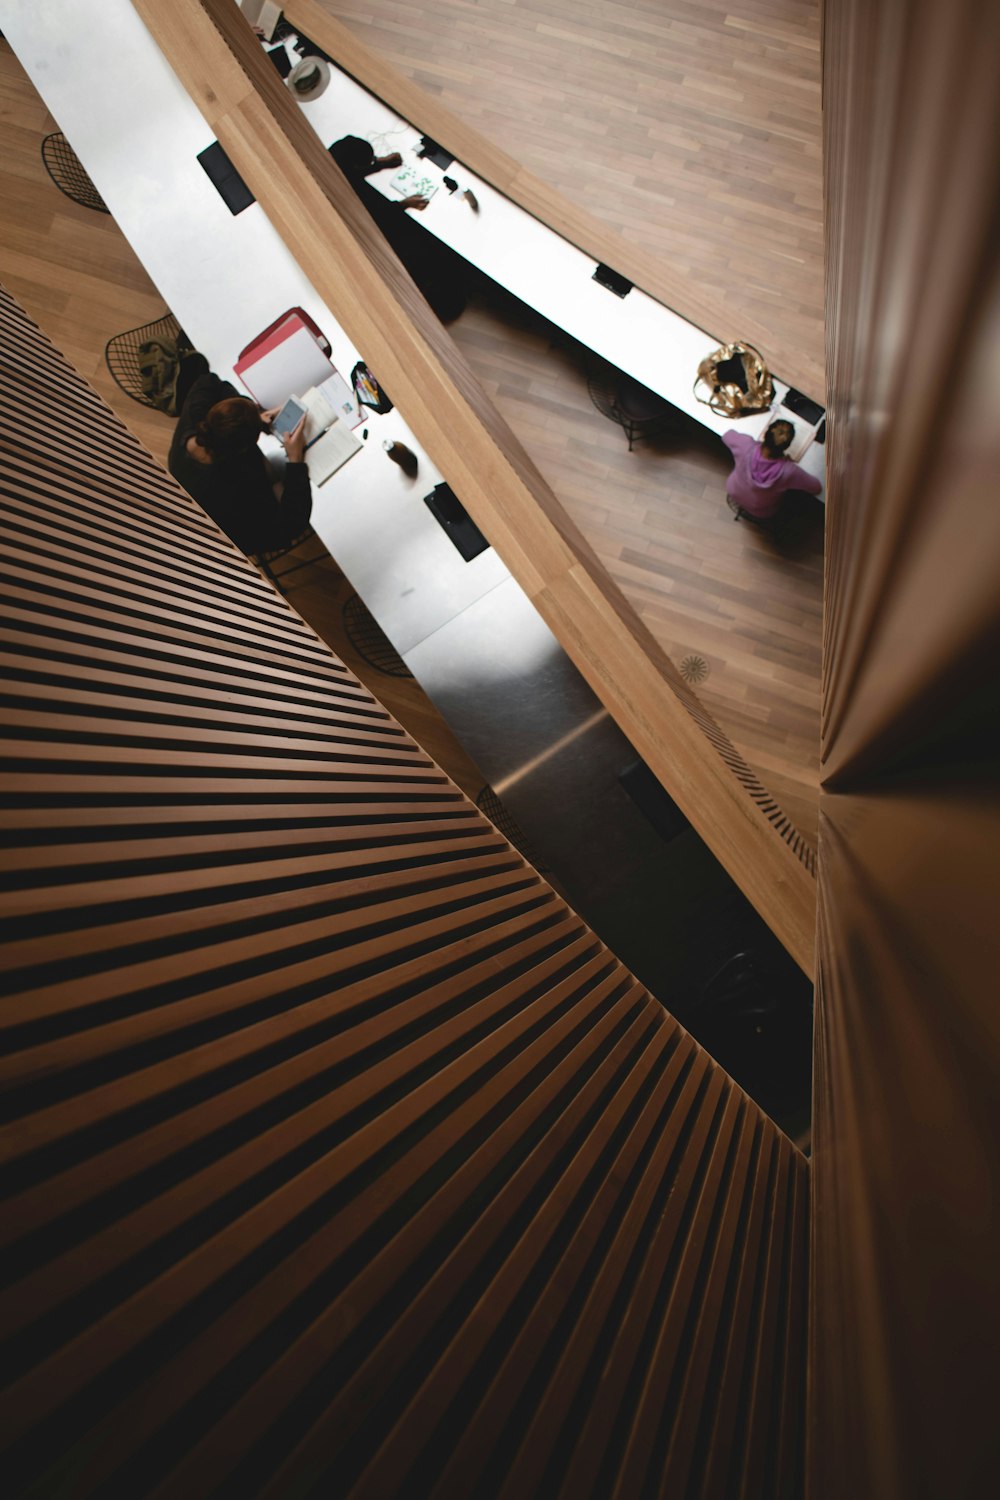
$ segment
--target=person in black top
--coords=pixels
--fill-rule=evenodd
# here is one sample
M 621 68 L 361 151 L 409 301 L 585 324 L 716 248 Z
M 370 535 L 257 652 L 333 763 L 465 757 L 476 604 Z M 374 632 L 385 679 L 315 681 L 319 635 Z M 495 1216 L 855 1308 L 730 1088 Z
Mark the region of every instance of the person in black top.
M 428 200 L 418 195 L 397 201 L 387 199 L 366 180 L 372 173 L 402 165 L 399 153 L 377 158 L 369 142 L 355 136 L 344 136 L 327 149 L 373 220 L 410 274 L 420 291 L 443 323 L 453 322 L 466 307 L 466 265 L 457 254 L 410 218 L 406 210 L 426 208 Z
M 291 434 L 281 439 L 287 456 L 281 500 L 275 496 L 271 471 L 257 440 L 267 430 L 276 412 L 266 412 L 209 370 L 203 356 L 192 356 L 183 362 L 179 384 L 187 387 L 168 457 L 169 471 L 247 556 L 289 545 L 308 528 L 312 499 L 308 470 L 305 461 L 305 417 Z

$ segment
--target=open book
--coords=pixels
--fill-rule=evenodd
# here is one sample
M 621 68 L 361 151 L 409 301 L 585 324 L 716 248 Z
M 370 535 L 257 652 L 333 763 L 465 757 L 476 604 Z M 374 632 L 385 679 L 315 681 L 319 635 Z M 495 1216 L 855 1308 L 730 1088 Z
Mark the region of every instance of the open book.
M 331 477 L 362 445 L 351 430 L 351 422 L 357 420 L 357 409 L 346 383 L 340 375 L 334 375 L 318 386 L 314 386 L 297 398 L 307 411 L 305 431 L 306 443 L 305 459 L 312 483 L 319 486 Z

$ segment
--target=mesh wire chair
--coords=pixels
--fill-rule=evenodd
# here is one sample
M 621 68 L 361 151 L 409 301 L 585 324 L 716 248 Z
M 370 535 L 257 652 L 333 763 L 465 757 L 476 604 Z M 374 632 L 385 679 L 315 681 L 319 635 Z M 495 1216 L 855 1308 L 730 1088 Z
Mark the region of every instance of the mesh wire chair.
M 325 548 L 320 544 L 321 549 L 318 555 L 302 558 L 277 573 L 272 565 L 279 562 L 307 541 L 314 538 L 319 541 L 311 526 L 308 526 L 292 540 L 279 547 L 251 554 L 251 559 L 282 594 L 284 594 L 283 581 L 300 570 L 320 561 L 328 555 Z
M 158 320 L 114 336 L 108 341 L 105 351 L 105 359 L 111 375 L 122 390 L 140 404 L 157 410 L 155 402 L 143 391 L 139 368 L 138 352 L 141 345 L 153 339 L 163 338 L 175 341 L 182 352 L 190 352 L 191 344 L 173 316 L 168 313 Z
M 412 673 L 358 595 L 354 594 L 345 601 L 342 613 L 345 632 L 353 648 L 368 665 L 387 675 L 400 678 L 412 678 Z
M 80 205 L 106 214 L 110 212 L 66 138 L 61 132 L 54 132 L 44 138 L 41 148 L 43 162 L 52 180 L 62 193 Z
M 477 807 L 493 824 L 497 829 L 538 872 L 546 873 L 547 868 L 516 820 L 490 785 L 485 785 L 475 799 Z
M 665 400 L 605 361 L 591 360 L 587 369 L 588 392 L 596 409 L 624 429 L 630 453 L 636 441 L 667 432 L 676 426 L 679 414 Z

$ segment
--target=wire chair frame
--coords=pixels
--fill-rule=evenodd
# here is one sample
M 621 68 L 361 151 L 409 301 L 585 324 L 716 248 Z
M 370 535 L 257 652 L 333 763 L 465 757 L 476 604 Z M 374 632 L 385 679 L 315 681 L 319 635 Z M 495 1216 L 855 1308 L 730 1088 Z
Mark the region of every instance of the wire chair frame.
M 328 555 L 325 548 L 321 548 L 320 554 L 302 558 L 280 572 L 275 572 L 273 564 L 283 559 L 309 540 L 315 538 L 318 543 L 319 539 L 311 526 L 307 527 L 293 539 L 279 547 L 261 550 L 251 555 L 251 559 L 277 589 L 284 595 L 283 581 L 298 571 L 323 561 Z
M 594 406 L 601 414 L 621 427 L 626 435 L 629 452 L 633 451 L 635 442 L 667 432 L 677 425 L 678 413 L 664 400 L 613 366 L 603 361 L 587 360 L 586 375 L 588 393 Z
M 182 352 L 190 351 L 190 345 L 173 315 L 168 313 L 159 319 L 131 330 L 112 336 L 105 348 L 105 360 L 110 373 L 118 386 L 130 397 L 141 405 L 158 410 L 154 401 L 143 392 L 139 368 L 138 353 L 140 345 L 158 338 L 174 341 Z
M 352 647 L 366 664 L 386 675 L 399 678 L 412 678 L 413 674 L 358 595 L 354 594 L 345 601 L 342 613 L 345 632 Z
M 81 206 L 106 214 L 110 212 L 66 137 L 60 132 L 53 132 L 43 139 L 41 147 L 42 160 L 50 177 L 58 189 L 66 196 Z

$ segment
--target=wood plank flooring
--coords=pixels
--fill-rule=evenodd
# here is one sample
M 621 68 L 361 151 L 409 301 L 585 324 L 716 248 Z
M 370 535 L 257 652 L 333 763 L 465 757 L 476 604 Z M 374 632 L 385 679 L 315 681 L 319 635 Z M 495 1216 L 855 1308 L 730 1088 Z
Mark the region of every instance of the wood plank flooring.
M 629 450 L 623 431 L 596 411 L 589 397 L 579 352 L 533 313 L 496 294 L 477 297 L 451 331 L 478 377 L 628 599 L 679 668 L 693 656 L 708 674 L 694 683 L 697 694 L 803 834 L 815 843 L 817 824 L 823 541 L 823 512 L 818 502 L 804 496 L 774 537 L 732 517 L 723 498 L 730 457 L 720 441 L 693 423 Z
M 375 51 L 511 156 L 637 245 L 665 258 L 718 308 L 717 336 L 737 339 L 743 318 L 751 315 L 769 332 L 763 350 L 773 366 L 822 399 L 824 383 L 822 160 L 818 0 L 495 0 L 318 0 Z

